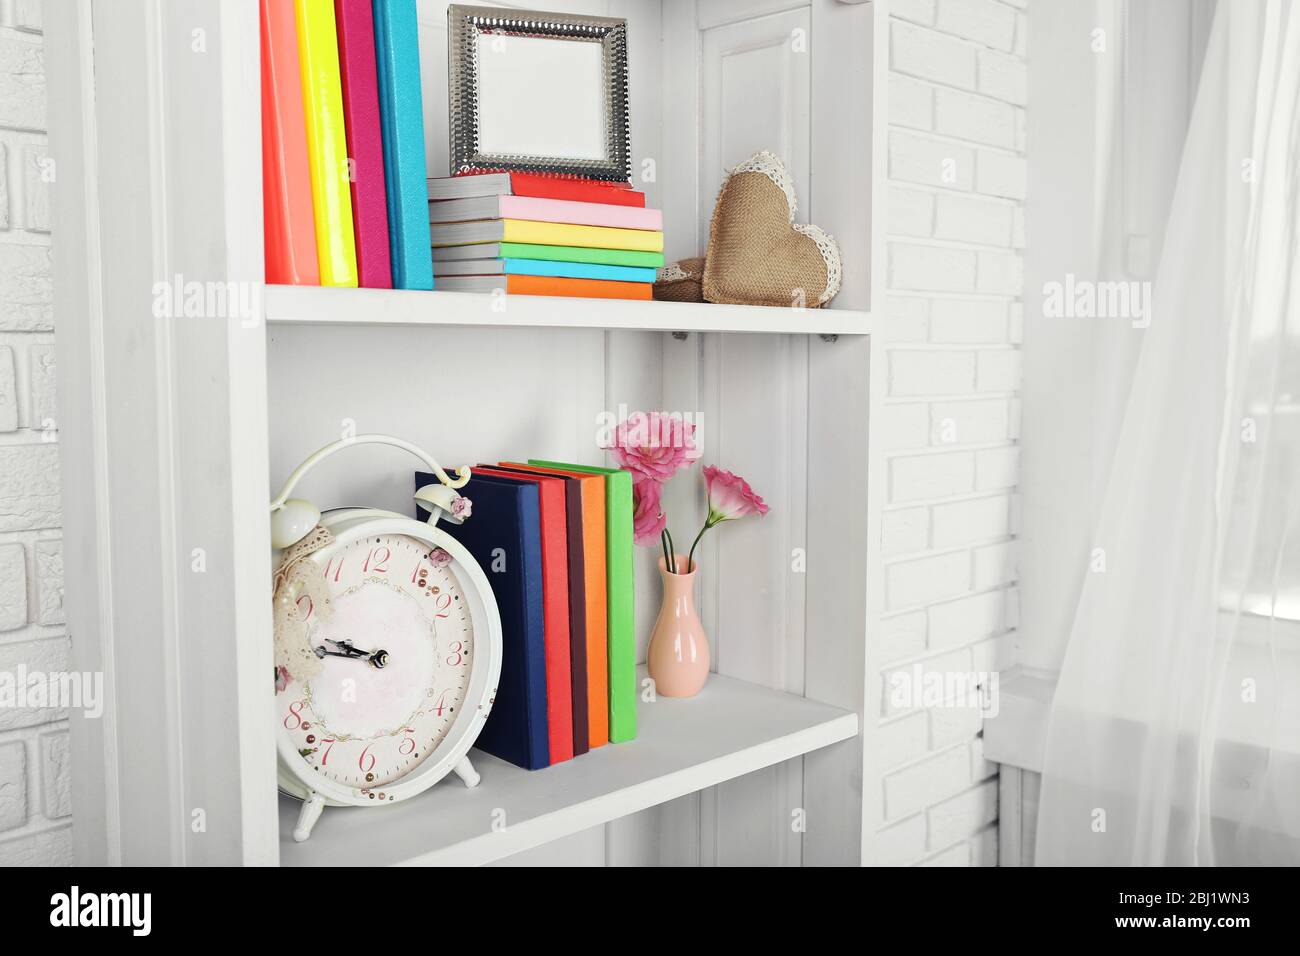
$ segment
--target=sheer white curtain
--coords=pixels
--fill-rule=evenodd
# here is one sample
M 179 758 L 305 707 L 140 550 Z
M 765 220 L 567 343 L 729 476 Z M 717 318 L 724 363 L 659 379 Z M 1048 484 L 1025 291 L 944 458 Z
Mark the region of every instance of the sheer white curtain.
M 1153 288 L 1151 325 L 1143 334 L 1094 538 L 1097 557 L 1083 584 L 1051 714 L 1041 792 L 1036 852 L 1039 865 L 1178 865 L 1300 863 L 1300 271 L 1297 267 L 1300 172 L 1300 4 L 1279 0 L 1236 0 L 1218 3 Z

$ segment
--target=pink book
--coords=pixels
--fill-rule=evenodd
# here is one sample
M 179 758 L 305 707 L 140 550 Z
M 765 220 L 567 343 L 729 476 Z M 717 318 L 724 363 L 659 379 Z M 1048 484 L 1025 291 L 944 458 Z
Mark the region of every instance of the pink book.
M 370 288 L 392 288 L 386 189 L 377 85 L 375 42 L 371 0 L 335 0 L 343 106 L 350 169 L 354 235 L 360 286 Z
M 430 202 L 430 223 L 439 223 L 498 218 L 655 231 L 662 231 L 662 214 L 660 210 L 619 205 L 508 195 L 490 196 Z

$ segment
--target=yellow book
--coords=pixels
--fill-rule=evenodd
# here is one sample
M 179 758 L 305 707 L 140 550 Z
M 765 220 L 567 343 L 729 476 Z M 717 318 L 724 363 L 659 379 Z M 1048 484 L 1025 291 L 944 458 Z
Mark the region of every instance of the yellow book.
M 663 251 L 663 232 L 642 230 L 513 219 L 488 219 L 463 222 L 434 224 L 430 226 L 431 244 L 436 247 L 498 242 L 509 242 L 639 251 L 657 253 Z
M 349 166 L 343 106 L 334 5 L 332 0 L 294 0 L 302 79 L 309 173 L 311 182 L 321 286 L 358 286 L 358 279 L 350 190 Z

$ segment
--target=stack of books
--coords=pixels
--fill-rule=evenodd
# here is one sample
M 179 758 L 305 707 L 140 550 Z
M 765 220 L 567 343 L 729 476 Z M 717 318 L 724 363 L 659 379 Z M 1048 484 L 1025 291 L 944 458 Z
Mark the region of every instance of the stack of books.
M 630 471 L 537 460 L 476 466 L 461 493 L 473 501 L 473 514 L 464 524 L 439 526 L 463 545 L 487 573 L 500 614 L 502 630 L 502 669 L 492 710 L 475 746 L 528 770 L 546 768 L 610 743 L 628 742 L 636 737 L 636 660 L 633 546 L 633 503 Z M 438 480 L 432 474 L 416 473 L 416 489 Z M 428 513 L 417 508 L 422 521 Z
M 416 5 L 410 0 L 260 0 L 265 278 L 268 283 L 379 288 L 432 289 L 431 257 L 425 238 L 425 160 Z
M 628 185 L 516 172 L 466 174 L 428 180 L 429 214 L 434 273 L 439 290 L 488 292 L 503 288 L 507 293 L 611 298 L 650 299 L 656 271 L 664 262 L 661 211 L 645 208 L 645 195 Z

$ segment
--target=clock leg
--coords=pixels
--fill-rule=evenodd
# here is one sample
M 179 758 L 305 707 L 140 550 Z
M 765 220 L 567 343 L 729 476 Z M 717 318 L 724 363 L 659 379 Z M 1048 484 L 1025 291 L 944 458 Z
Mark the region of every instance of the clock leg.
M 480 775 L 475 771 L 467 757 L 462 757 L 452 770 L 456 773 L 469 789 L 477 786 L 481 779 Z
M 313 791 L 302 806 L 293 834 L 295 842 L 303 842 L 307 840 L 325 805 L 325 797 Z

